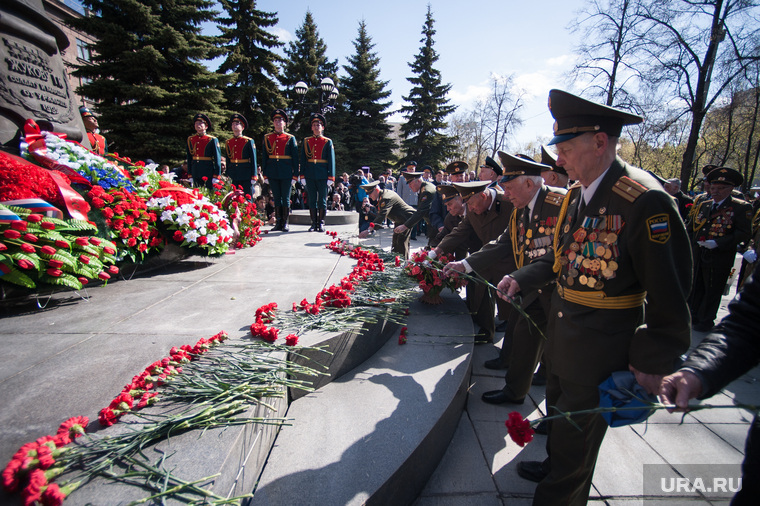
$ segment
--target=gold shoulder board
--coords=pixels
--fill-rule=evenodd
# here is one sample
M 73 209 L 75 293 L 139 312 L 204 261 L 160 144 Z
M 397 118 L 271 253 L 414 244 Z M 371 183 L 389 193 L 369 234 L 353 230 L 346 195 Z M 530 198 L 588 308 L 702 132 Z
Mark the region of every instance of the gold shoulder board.
M 556 206 L 560 206 L 565 196 L 565 195 L 559 193 L 553 192 L 548 192 L 545 198 L 545 202 Z
M 648 188 L 641 184 L 626 176 L 621 176 L 612 188 L 613 191 L 628 201 L 632 203 L 642 194 L 648 190 Z

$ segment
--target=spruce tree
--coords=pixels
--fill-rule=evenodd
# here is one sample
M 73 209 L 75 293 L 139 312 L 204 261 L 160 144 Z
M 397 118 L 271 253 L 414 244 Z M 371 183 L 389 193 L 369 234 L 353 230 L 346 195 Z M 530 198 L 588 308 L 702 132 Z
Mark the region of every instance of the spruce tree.
M 442 84 L 441 73 L 433 67 L 439 57 L 433 46 L 434 21 L 429 4 L 423 28 L 421 41 L 423 45 L 413 63 L 409 64 L 416 77 L 406 78 L 413 86 L 408 96 L 402 97 L 408 104 L 400 109 L 408 120 L 401 127 L 403 137 L 402 150 L 409 160 L 416 160 L 419 166 L 430 165 L 437 169 L 455 151 L 456 147 L 452 139 L 443 133 L 447 127 L 446 117 L 455 111 L 456 106 L 450 105 L 446 95 L 451 88 L 451 84 Z
M 309 115 L 317 109 L 316 105 L 312 107 L 299 105 L 301 101 L 294 89 L 295 84 L 300 81 L 304 81 L 310 88 L 302 103 L 307 104 L 317 104 L 321 80 L 326 77 L 330 78 L 338 85 L 337 73 L 338 67 L 337 60 L 331 61 L 326 56 L 326 45 L 320 36 L 311 12 L 307 10 L 303 24 L 296 31 L 296 40 L 290 42 L 285 50 L 286 58 L 284 66 L 282 83 L 286 88 L 286 93 L 293 112 L 290 116 L 289 131 L 296 135 L 299 143 L 306 137 L 312 135 L 308 119 Z M 326 117 L 328 124 L 326 128 L 326 135 L 330 137 L 331 119 Z
M 200 23 L 214 19 L 216 13 L 210 9 L 214 2 L 207 0 L 83 0 L 84 5 L 98 15 L 71 20 L 72 26 L 93 36 L 97 41 L 92 47 L 92 62 L 77 68 L 73 75 L 89 80 L 76 91 L 98 102 L 96 112 L 112 152 L 114 146 L 120 155 L 138 159 L 151 158 L 160 163 L 177 162 L 185 158 L 187 137 L 194 132 L 192 120 L 197 112 L 205 113 L 212 121 L 211 135 L 220 131 L 229 112 L 222 109 L 222 87 L 230 78 L 208 70 L 202 63 L 221 54 L 211 37 L 201 35 Z
M 369 166 L 376 171 L 392 163 L 394 144 L 387 119 L 390 113 L 386 112 L 391 105 L 391 101 L 385 101 L 392 93 L 386 89 L 388 82 L 380 80 L 380 60 L 372 50 L 374 46 L 371 38 L 367 33 L 365 21 L 360 21 L 358 35 L 353 44 L 357 52 L 348 58 L 348 65 L 344 65 L 343 70 L 348 74 L 341 82 L 342 107 L 335 114 L 334 128 L 330 131 L 341 140 L 335 143 L 336 157 L 342 169 L 351 173 L 362 166 Z
M 218 0 L 227 16 L 216 19 L 222 34 L 217 39 L 226 52 L 226 58 L 217 71 L 223 74 L 234 74 L 234 81 L 224 91 L 227 108 L 245 116 L 249 124 L 246 134 L 255 139 L 258 145 L 263 135 L 272 129 L 270 117 L 273 110 L 286 107 L 286 100 L 278 86 L 280 75 L 279 66 L 283 59 L 272 50 L 285 45 L 273 34 L 265 29 L 274 26 L 278 23 L 277 14 L 256 10 L 256 0 Z

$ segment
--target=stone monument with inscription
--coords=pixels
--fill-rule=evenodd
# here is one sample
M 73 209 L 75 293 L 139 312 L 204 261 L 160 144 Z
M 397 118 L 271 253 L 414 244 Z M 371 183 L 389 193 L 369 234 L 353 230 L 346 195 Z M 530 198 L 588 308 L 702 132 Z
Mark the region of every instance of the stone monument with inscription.
M 68 39 L 60 28 L 46 16 L 41 0 L 1 0 L 0 5 L 0 59 L 2 67 L 0 71 L 0 144 L 4 150 L 13 152 L 18 149 L 19 139 L 23 132 L 23 125 L 27 119 L 34 119 L 42 129 L 65 133 L 68 137 L 89 147 L 84 127 L 75 102 L 60 52 L 69 45 Z

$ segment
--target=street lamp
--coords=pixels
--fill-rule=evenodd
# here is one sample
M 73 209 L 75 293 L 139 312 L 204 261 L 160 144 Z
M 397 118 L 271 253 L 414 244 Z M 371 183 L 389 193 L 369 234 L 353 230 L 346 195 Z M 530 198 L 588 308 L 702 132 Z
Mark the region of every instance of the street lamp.
M 319 87 L 318 100 L 318 104 L 312 104 L 304 103 L 305 96 L 309 90 L 309 86 L 303 81 L 299 81 L 293 88 L 300 99 L 298 105 L 305 106 L 312 106 L 316 105 L 321 113 L 324 114 L 333 110 L 334 108 L 333 104 L 338 97 L 339 93 L 332 79 L 328 77 L 322 79 Z

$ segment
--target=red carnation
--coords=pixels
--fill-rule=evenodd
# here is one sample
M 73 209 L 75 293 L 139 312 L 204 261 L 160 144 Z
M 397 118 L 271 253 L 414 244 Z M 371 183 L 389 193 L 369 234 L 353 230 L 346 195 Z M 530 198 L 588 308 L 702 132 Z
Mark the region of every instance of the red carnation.
M 289 334 L 285 337 L 286 345 L 289 346 L 293 346 L 297 345 L 298 341 L 298 336 L 294 334 Z
M 98 417 L 99 423 L 103 426 L 110 426 L 117 422 L 117 418 L 115 414 L 111 408 L 103 408 L 100 412 Z
M 44 506 L 58 506 L 62 505 L 67 496 L 59 487 L 57 484 L 53 483 L 48 485 L 44 491 L 41 496 L 41 501 Z
M 173 235 L 173 239 L 178 242 L 180 242 L 184 240 L 184 236 L 182 232 L 178 230 L 176 230 Z
M 521 447 L 533 440 L 534 431 L 528 420 L 525 420 L 519 412 L 513 411 L 509 415 L 505 423 L 506 426 L 511 439 Z
M 57 434 L 61 434 L 63 433 L 68 434 L 71 439 L 73 439 L 84 434 L 86 428 L 89 423 L 89 419 L 85 416 L 76 416 L 71 418 L 70 418 L 61 424 L 58 429 Z

